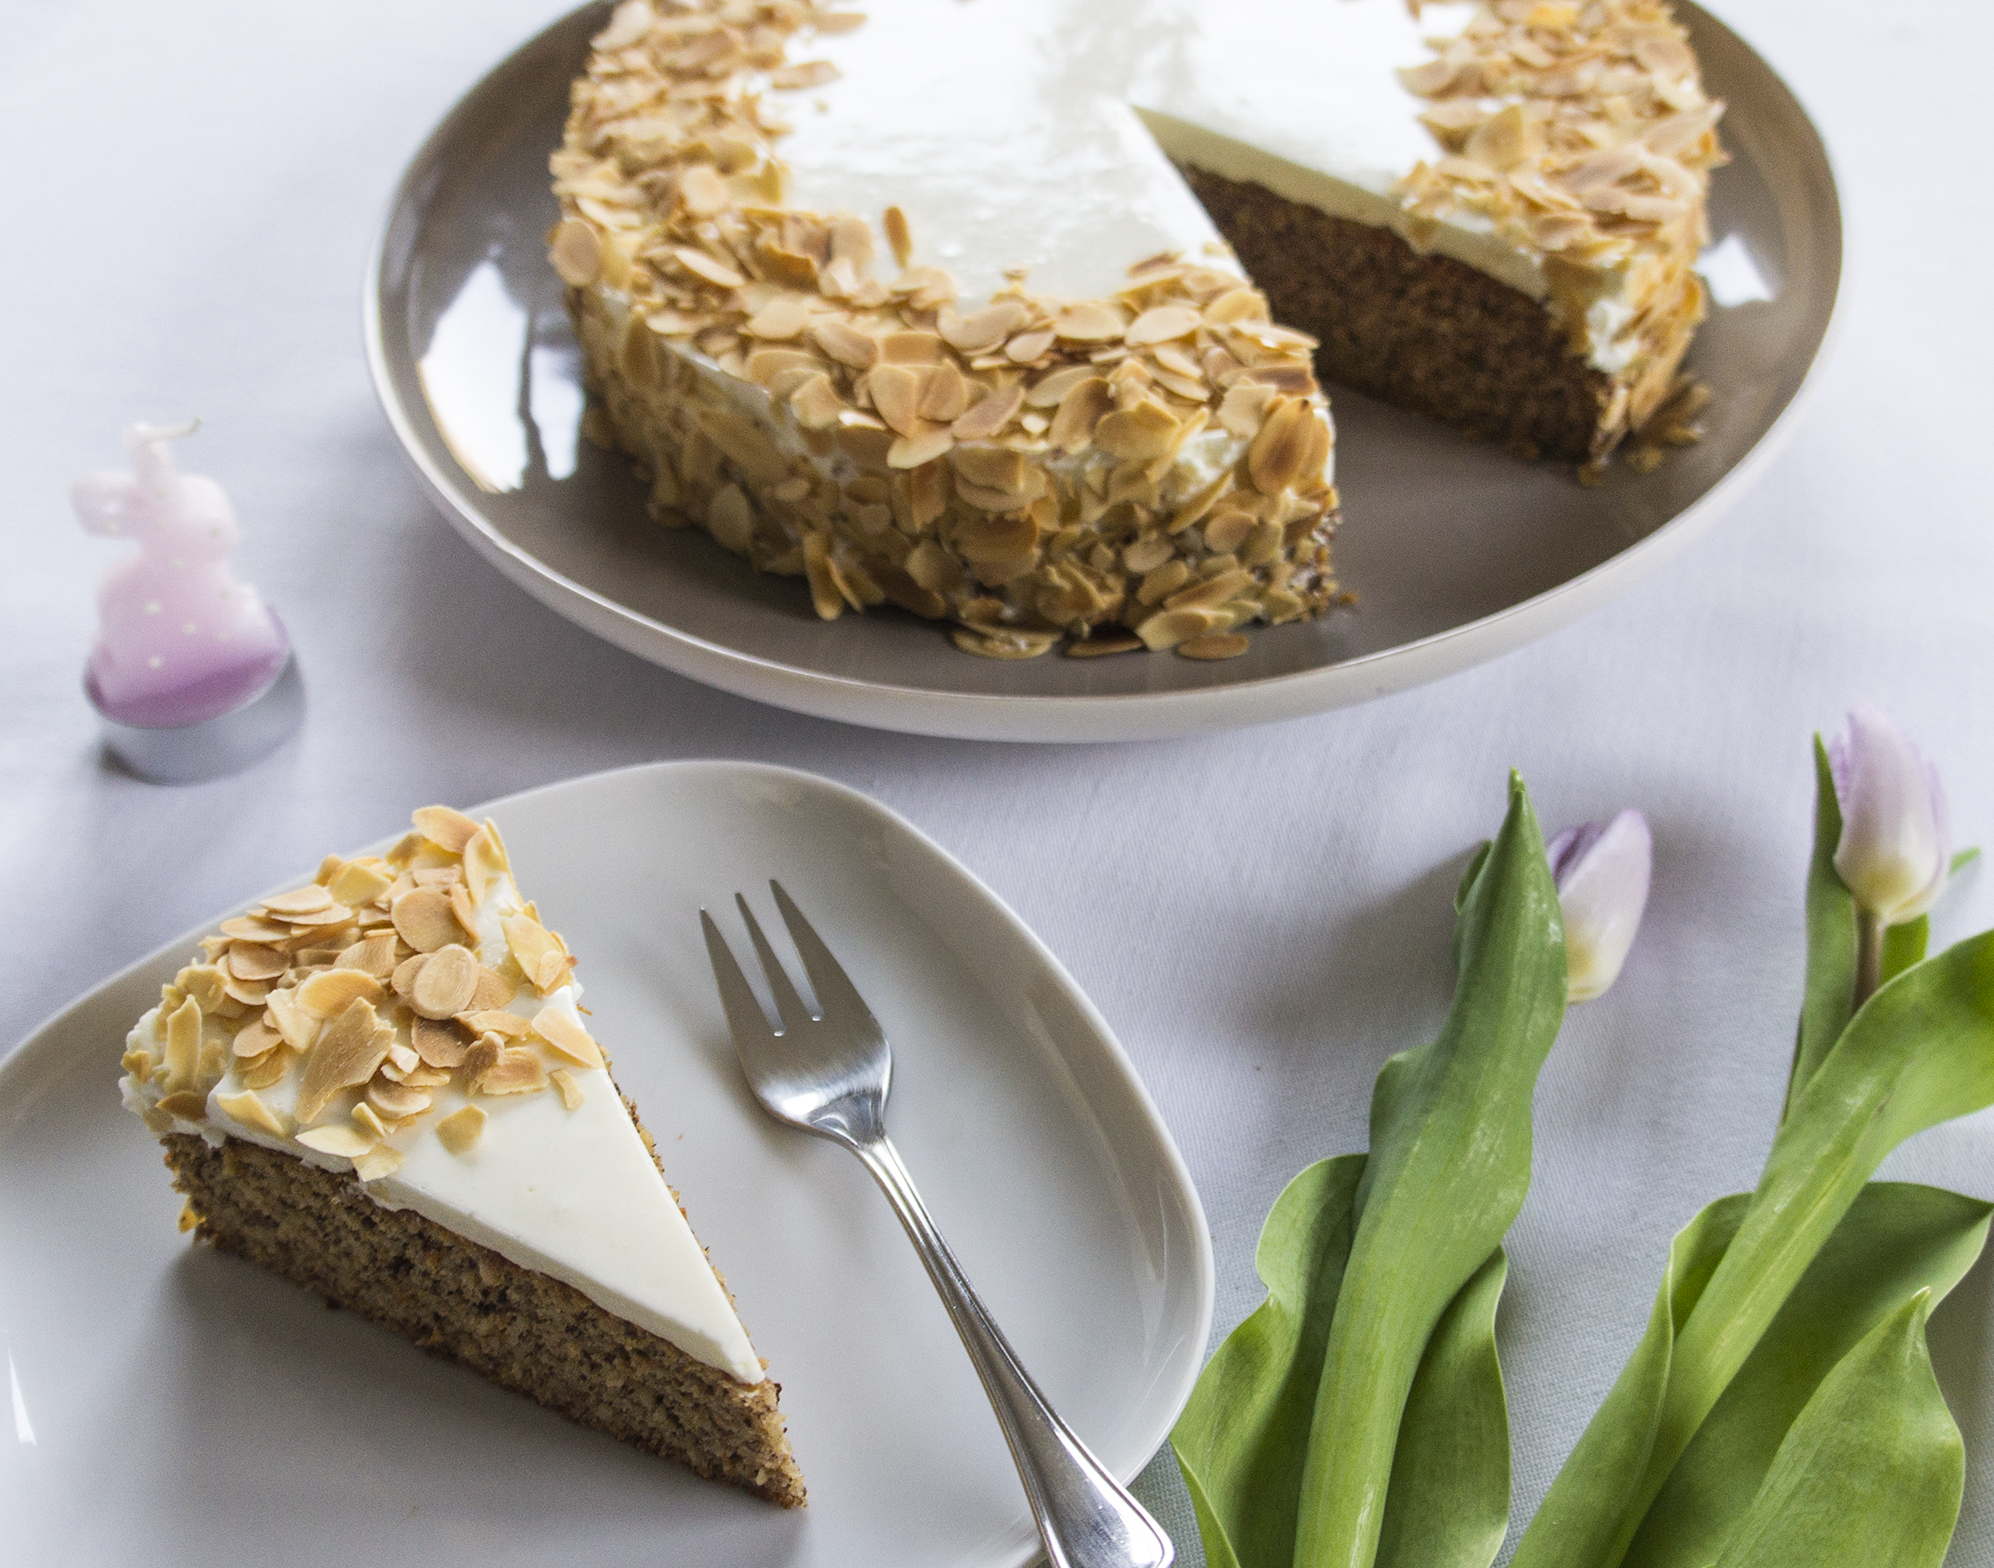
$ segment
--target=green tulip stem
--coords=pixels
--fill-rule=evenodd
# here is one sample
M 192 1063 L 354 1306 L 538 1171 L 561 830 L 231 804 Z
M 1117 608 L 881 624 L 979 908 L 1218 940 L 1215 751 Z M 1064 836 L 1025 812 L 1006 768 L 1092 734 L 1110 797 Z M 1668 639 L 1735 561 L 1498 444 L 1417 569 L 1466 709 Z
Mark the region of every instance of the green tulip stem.
M 1878 988 L 1882 980 L 1886 926 L 1880 917 L 1868 911 L 1857 909 L 1857 970 L 1851 1010 L 1858 1010 Z

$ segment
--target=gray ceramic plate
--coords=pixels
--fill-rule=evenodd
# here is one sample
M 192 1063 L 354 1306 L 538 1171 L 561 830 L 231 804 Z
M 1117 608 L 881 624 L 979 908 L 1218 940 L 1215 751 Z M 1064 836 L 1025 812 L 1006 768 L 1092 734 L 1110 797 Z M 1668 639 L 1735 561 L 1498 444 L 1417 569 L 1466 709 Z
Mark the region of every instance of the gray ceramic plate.
M 1346 522 L 1337 542 L 1338 573 L 1359 604 L 1318 622 L 1260 631 L 1246 656 L 1214 665 L 1167 656 L 989 662 L 956 652 L 936 626 L 895 611 L 820 623 L 800 580 L 761 576 L 697 531 L 657 528 L 623 460 L 578 441 L 580 364 L 542 238 L 556 216 L 545 163 L 561 134 L 569 86 L 609 5 L 572 12 L 500 64 L 451 111 L 414 159 L 395 195 L 366 288 L 366 331 L 376 387 L 398 436 L 443 515 L 502 572 L 563 615 L 630 651 L 709 684 L 796 710 L 897 730 L 992 739 L 1091 740 L 1182 734 L 1284 718 L 1359 701 L 1469 667 L 1570 622 L 1672 556 L 1738 496 L 1787 431 L 1832 319 L 1843 259 L 1839 202 L 1824 144 L 1789 89 L 1741 39 L 1703 11 L 1679 0 L 1711 92 L 1729 103 L 1723 133 L 1733 160 L 1713 181 L 1711 275 L 1717 302 L 1692 351 L 1691 369 L 1716 391 L 1703 440 L 1644 476 L 1619 467 L 1595 490 L 1555 466 L 1525 464 L 1425 420 L 1332 388 Z

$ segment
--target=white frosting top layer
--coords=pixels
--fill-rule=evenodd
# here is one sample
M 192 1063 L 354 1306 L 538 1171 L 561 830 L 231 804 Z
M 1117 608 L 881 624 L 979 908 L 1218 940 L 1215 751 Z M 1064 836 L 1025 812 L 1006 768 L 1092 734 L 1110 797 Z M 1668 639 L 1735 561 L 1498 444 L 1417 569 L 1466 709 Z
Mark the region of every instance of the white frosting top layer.
M 1398 228 L 1397 180 L 1443 151 L 1418 116 L 1427 105 L 1403 87 L 1396 72 L 1434 57 L 1425 39 L 1452 37 L 1473 14 L 1468 3 L 1428 4 L 1415 22 L 1403 0 L 1260 0 L 1249 9 L 1183 0 L 867 0 L 863 27 L 791 44 L 791 60 L 829 59 L 842 75 L 821 87 L 773 97 L 794 128 L 778 147 L 794 178 L 787 200 L 802 209 L 877 216 L 897 204 L 911 221 L 916 261 L 948 268 L 971 301 L 1002 287 L 1006 267 L 1029 266 L 1033 291 L 1073 297 L 1107 296 L 1124 285 L 1130 264 L 1168 249 L 1213 260 L 1226 252 L 1214 227 L 1173 166 L 1173 157 L 1346 218 Z M 1422 241 L 1539 298 L 1546 290 L 1536 259 L 1495 238 L 1477 215 L 1464 213 Z
M 766 1376 L 744 1329 L 606 1070 L 567 1066 L 584 1097 L 573 1111 L 553 1092 L 475 1098 L 488 1117 L 480 1138 L 462 1154 L 450 1152 L 435 1133 L 437 1123 L 469 1102 L 455 1081 L 434 1091 L 436 1110 L 385 1139 L 404 1159 L 398 1170 L 364 1185 L 369 1196 L 388 1209 L 409 1208 L 512 1261 L 564 1281 L 607 1310 L 670 1341 L 695 1358 L 752 1385 Z M 174 1118 L 172 1128 L 219 1144 L 226 1135 L 281 1150 L 320 1168 L 350 1173 L 354 1162 L 243 1123 L 228 1115 L 219 1102 L 245 1092 L 233 1064 L 208 1097 L 206 1122 Z M 477 907 L 480 960 L 496 966 L 507 952 L 498 919 L 523 907 L 509 877 L 497 876 Z M 542 998 L 523 987 L 509 1009 L 525 1017 L 553 1005 L 575 1016 L 581 987 L 571 981 Z M 295 1070 L 257 1094 L 288 1125 L 295 1109 L 302 1074 Z M 156 1116 L 161 1086 L 126 1076 L 121 1085 L 127 1106 Z M 140 1020 L 128 1044 L 161 1051 L 165 1022 L 156 1007 Z M 349 1089 L 336 1098 L 316 1125 L 345 1124 L 359 1093 Z

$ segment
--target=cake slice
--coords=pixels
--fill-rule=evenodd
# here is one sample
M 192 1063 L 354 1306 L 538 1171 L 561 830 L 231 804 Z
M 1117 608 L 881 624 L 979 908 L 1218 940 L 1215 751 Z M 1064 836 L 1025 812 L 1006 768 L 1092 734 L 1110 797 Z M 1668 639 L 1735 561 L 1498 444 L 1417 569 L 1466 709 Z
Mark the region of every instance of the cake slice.
M 588 1426 L 789 1507 L 805 1501 L 770 1379 L 657 1164 L 655 1150 L 583 1017 L 568 948 L 515 886 L 498 828 L 437 805 L 414 813 L 415 829 L 383 857 L 327 858 L 314 881 L 224 923 L 131 1032 L 124 1057 L 123 1101 L 161 1138 L 176 1187 L 187 1196 L 182 1227 Z

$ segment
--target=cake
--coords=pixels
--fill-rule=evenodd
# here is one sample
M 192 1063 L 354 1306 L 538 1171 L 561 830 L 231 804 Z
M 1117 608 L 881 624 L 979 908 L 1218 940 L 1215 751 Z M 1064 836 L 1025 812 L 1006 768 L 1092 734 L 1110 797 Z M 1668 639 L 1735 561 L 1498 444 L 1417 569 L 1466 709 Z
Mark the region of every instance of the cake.
M 804 575 L 820 616 L 887 603 L 951 624 L 959 647 L 994 657 L 1172 648 L 1206 658 L 1243 652 L 1241 626 L 1313 616 L 1339 601 L 1328 548 L 1338 520 L 1333 427 L 1317 372 L 1533 453 L 1595 466 L 1681 391 L 1680 364 L 1704 305 L 1696 273 L 1717 121 L 1682 30 L 1659 0 L 1492 0 L 1407 7 L 1406 0 L 1128 0 L 879 0 L 860 15 L 783 0 L 625 0 L 593 45 L 552 170 L 562 215 L 548 238 L 584 354 L 597 432 L 634 458 L 660 522 L 697 524 L 762 570 Z
M 185 1204 L 181 1227 L 579 1422 L 789 1507 L 805 1501 L 771 1381 L 663 1175 L 653 1146 L 586 1022 L 569 949 L 515 886 L 498 828 L 437 805 L 414 813 L 415 829 L 384 856 L 328 857 L 314 881 L 225 922 L 132 1030 L 124 1056 L 123 1100 L 159 1138 Z

